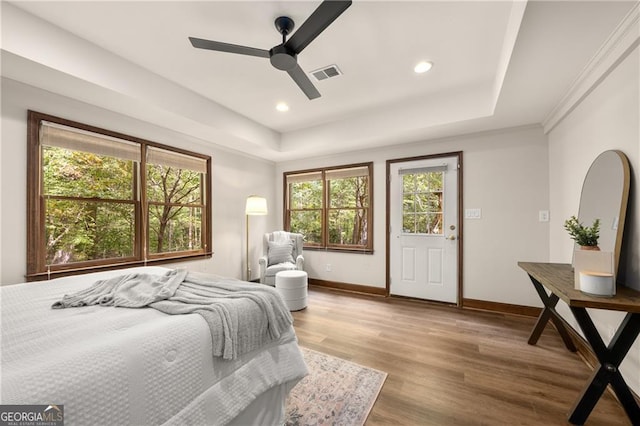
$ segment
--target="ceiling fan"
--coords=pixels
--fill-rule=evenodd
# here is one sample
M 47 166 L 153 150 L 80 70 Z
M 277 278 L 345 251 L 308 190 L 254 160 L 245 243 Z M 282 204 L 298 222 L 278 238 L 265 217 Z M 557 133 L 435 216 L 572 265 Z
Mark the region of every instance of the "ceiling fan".
M 294 29 L 294 20 L 286 16 L 278 17 L 275 21 L 276 28 L 282 36 L 282 43 L 268 50 L 237 45 L 192 37 L 189 37 L 191 44 L 196 48 L 267 58 L 269 58 L 272 65 L 279 70 L 286 71 L 310 100 L 317 98 L 321 96 L 318 91 L 297 62 L 297 55 L 305 48 L 352 4 L 352 0 L 344 1 L 325 0 L 319 6 L 290 38 L 286 40 L 287 35 Z

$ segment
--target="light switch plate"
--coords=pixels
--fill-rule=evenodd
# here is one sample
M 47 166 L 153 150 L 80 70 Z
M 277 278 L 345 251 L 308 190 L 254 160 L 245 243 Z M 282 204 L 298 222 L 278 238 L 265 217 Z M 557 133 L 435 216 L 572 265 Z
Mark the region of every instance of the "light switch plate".
M 472 208 L 470 209 L 465 209 L 465 219 L 481 219 L 482 215 L 481 210 L 480 208 Z

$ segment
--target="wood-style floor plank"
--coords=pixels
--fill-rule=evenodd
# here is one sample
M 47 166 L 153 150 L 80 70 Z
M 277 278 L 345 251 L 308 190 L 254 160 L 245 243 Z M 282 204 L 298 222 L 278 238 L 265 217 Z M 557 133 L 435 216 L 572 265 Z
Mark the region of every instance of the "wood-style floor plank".
M 556 331 L 548 326 L 536 346 L 527 345 L 527 340 L 535 322 L 532 318 L 468 310 L 411 300 L 351 294 L 314 287 L 310 287 L 308 308 L 294 313 L 294 324 L 300 345 L 387 372 L 388 376 L 366 425 L 568 425 L 567 415 L 591 374 L 590 368 L 574 353 L 567 351 Z M 587 425 L 627 425 L 631 424 L 620 406 L 609 392 L 605 392 L 587 421 Z

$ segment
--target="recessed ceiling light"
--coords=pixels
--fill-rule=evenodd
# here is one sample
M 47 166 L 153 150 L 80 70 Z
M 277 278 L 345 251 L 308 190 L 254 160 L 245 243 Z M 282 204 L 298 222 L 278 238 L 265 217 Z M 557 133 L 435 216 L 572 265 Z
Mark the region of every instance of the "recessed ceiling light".
M 281 112 L 285 112 L 289 110 L 289 106 L 285 102 L 281 102 L 276 105 L 276 109 Z
M 415 72 L 420 74 L 428 71 L 432 68 L 433 64 L 432 62 L 424 61 L 422 61 L 415 66 L 414 69 Z

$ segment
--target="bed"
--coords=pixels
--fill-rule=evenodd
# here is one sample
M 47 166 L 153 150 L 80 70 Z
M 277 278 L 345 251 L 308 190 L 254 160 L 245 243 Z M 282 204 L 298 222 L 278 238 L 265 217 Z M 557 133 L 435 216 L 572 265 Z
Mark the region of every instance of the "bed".
M 283 424 L 285 396 L 308 372 L 291 325 L 277 340 L 268 342 L 261 347 L 228 359 L 212 355 L 212 334 L 206 320 L 199 314 L 170 315 L 151 308 L 136 309 L 107 306 L 88 306 L 65 309 L 52 309 L 52 305 L 64 296 L 86 288 L 98 280 L 106 280 L 126 273 L 165 274 L 169 269 L 158 266 L 94 273 L 39 282 L 10 285 L 1 288 L 1 404 L 62 404 L 67 425 L 160 425 L 220 425 L 224 424 L 255 425 Z

